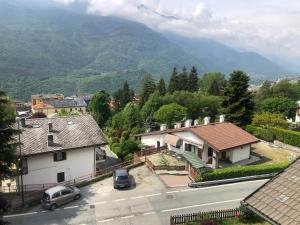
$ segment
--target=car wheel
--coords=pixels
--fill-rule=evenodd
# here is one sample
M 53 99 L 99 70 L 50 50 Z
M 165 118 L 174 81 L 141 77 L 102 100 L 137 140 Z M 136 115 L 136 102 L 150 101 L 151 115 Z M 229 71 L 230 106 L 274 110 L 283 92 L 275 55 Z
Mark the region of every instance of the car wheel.
M 78 194 L 76 196 L 75 194 L 74 200 L 76 200 L 80 198 L 81 196 L 82 195 Z
M 52 204 L 50 208 L 50 210 L 55 210 L 57 208 L 57 204 Z

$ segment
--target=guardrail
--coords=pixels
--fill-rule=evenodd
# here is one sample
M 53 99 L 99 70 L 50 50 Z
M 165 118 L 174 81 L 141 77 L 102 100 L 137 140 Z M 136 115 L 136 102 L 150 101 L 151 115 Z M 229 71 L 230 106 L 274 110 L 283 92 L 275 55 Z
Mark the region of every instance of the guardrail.
M 192 182 L 188 184 L 189 187 L 193 187 L 194 188 L 210 186 L 225 184 L 242 182 L 247 181 L 255 180 L 268 179 L 273 177 L 277 174 L 275 173 L 273 174 L 269 174 L 261 175 L 251 176 L 236 178 L 226 179 L 210 181 L 198 182 Z

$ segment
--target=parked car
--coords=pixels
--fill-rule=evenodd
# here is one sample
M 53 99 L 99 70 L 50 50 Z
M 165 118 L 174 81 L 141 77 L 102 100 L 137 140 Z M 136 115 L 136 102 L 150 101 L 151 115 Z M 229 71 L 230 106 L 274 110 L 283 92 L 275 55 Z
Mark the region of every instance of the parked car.
M 43 208 L 54 210 L 55 209 L 59 206 L 64 204 L 73 200 L 79 199 L 81 196 L 80 191 L 81 190 L 76 187 L 75 187 L 59 185 L 49 189 L 44 192 L 41 200 L 41 204 Z
M 113 172 L 113 184 L 115 189 L 122 188 L 126 188 L 130 187 L 130 183 L 129 174 L 127 169 L 118 169 Z

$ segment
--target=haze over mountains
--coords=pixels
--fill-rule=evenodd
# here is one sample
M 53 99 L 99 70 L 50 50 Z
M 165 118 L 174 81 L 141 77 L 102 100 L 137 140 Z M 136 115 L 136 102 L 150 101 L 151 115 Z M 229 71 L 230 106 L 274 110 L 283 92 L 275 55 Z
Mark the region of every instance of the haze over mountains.
M 28 99 L 32 93 L 61 92 L 68 94 L 72 94 L 76 92 L 93 92 L 100 89 L 104 89 L 112 94 L 126 79 L 136 89 L 144 73 L 150 73 L 157 78 L 163 77 L 168 79 L 174 66 L 180 69 L 184 66 L 190 67 L 195 65 L 201 73 L 212 71 L 219 71 L 227 74 L 236 69 L 241 69 L 249 73 L 253 80 L 275 79 L 287 72 L 266 58 L 254 52 L 241 52 L 209 39 L 191 39 L 172 34 L 161 34 L 154 31 L 142 24 L 118 18 L 97 16 L 80 13 L 76 10 L 57 6 L 56 4 L 27 4 L 29 1 L 11 0 L 1 0 L 0 5 L 0 88 L 6 90 L 14 97 L 20 99 Z

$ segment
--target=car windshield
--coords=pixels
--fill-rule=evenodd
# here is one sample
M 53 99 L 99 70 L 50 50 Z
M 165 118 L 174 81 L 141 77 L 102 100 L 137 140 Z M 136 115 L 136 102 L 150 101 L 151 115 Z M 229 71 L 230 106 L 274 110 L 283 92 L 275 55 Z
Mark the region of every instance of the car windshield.
M 127 180 L 128 178 L 128 176 L 117 176 L 117 180 Z
M 74 188 L 70 186 L 67 186 L 65 187 L 73 192 L 74 190 Z
M 45 192 L 43 194 L 43 199 L 48 200 L 50 199 L 50 195 Z

